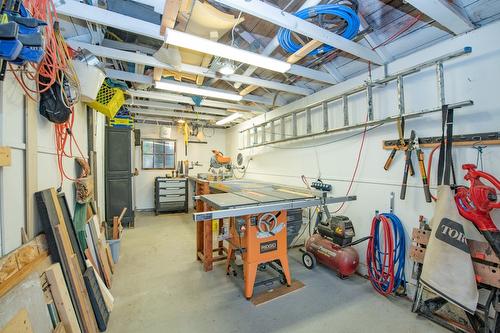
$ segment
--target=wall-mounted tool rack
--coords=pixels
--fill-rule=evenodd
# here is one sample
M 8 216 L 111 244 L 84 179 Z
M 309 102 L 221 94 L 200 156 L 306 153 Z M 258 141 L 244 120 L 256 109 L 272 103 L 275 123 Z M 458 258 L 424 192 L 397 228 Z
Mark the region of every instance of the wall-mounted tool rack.
M 383 123 L 395 121 L 400 117 L 410 118 L 419 117 L 428 113 L 439 112 L 442 106 L 446 104 L 445 98 L 443 62 L 471 53 L 472 49 L 468 46 L 462 49 L 422 63 L 377 80 L 371 81 L 323 101 L 309 105 L 307 108 L 295 110 L 239 132 L 244 142 L 240 143 L 240 149 L 245 149 L 286 142 L 294 140 L 316 137 L 367 126 L 371 127 Z M 436 80 L 438 92 L 438 107 L 409 113 L 405 113 L 404 98 L 404 78 L 434 65 L 436 69 Z M 380 119 L 375 119 L 373 109 L 373 88 L 386 87 L 388 83 L 396 81 L 398 108 L 398 114 Z M 363 92 L 366 94 L 366 104 L 368 112 L 368 123 L 351 124 L 351 117 L 348 106 L 349 97 Z M 343 126 L 332 128 L 329 123 L 329 114 L 328 103 L 342 100 L 343 110 Z M 312 132 L 311 110 L 321 106 L 323 115 L 323 128 L 317 132 Z M 306 134 L 298 134 L 297 118 L 305 113 L 306 125 Z M 449 107 L 454 109 L 474 104 L 470 99 L 461 102 L 450 104 Z M 291 122 L 291 133 L 286 133 L 286 126 L 287 122 Z M 278 131 L 274 130 L 279 126 Z
M 476 144 L 487 145 L 500 145 L 500 132 L 489 132 L 485 133 L 479 133 L 473 134 L 457 135 L 453 136 L 453 146 L 472 146 Z M 427 137 L 419 138 L 419 143 L 420 147 L 425 148 L 433 148 L 441 143 L 441 136 L 437 136 L 435 137 Z M 401 145 L 399 145 L 399 139 L 394 140 L 387 140 L 383 141 L 383 149 L 388 150 L 396 149 L 400 149 Z M 407 138 L 405 141 L 405 145 L 407 145 L 409 141 Z

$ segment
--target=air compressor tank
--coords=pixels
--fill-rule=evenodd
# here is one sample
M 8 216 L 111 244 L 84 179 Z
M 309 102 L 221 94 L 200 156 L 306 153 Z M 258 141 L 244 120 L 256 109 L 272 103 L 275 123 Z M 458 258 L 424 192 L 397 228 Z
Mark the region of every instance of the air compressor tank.
M 314 234 L 306 241 L 305 248 L 306 251 L 303 255 L 303 263 L 307 268 L 311 269 L 315 266 L 316 261 L 336 271 L 341 278 L 345 278 L 355 273 L 359 263 L 359 256 L 356 250 L 352 246 L 343 247 L 322 236 L 319 234 Z

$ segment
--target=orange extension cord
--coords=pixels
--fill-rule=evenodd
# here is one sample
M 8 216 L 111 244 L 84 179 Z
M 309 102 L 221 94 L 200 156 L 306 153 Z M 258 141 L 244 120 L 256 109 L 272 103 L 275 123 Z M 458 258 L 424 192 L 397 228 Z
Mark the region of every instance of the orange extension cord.
M 64 76 L 69 77 L 73 75 L 71 64 L 71 57 L 67 46 L 63 38 L 58 31 L 58 19 L 56 10 L 52 0 L 24 0 L 23 4 L 33 17 L 45 21 L 47 24 L 44 34 L 45 44 L 45 54 L 43 59 L 40 64 L 28 63 L 23 70 L 17 70 L 9 63 L 9 68 L 25 93 L 27 97 L 37 102 L 39 94 L 45 92 L 51 88 L 53 84 L 58 83 L 61 87 L 62 94 L 65 104 L 69 106 L 71 112 L 70 117 L 65 123 L 59 124 L 55 124 L 54 128 L 55 132 L 55 144 L 57 156 L 57 161 L 60 177 L 60 188 L 66 179 L 73 181 L 77 180 L 67 175 L 64 169 L 64 158 L 73 158 L 73 142 L 82 158 L 84 156 L 73 134 L 74 116 L 74 109 L 69 100 L 64 89 Z M 28 80 L 34 83 L 34 88 L 31 88 L 32 84 L 27 84 Z

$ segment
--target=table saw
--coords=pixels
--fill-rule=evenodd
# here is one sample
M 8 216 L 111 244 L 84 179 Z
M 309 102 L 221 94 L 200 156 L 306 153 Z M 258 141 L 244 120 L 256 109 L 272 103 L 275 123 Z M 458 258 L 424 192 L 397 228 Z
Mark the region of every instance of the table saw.
M 304 208 L 355 200 L 356 196 L 342 197 L 329 197 L 326 192 L 313 192 L 307 189 L 275 184 L 253 181 L 231 180 L 232 181 L 214 182 L 206 181 L 202 183 L 203 191 L 196 190 L 197 212 L 193 214 L 194 221 L 198 223 L 197 231 L 197 258 L 204 262 L 205 270 L 211 270 L 213 261 L 226 260 L 226 270 L 228 274 L 236 252 L 240 252 L 243 263 L 243 268 L 245 284 L 245 297 L 252 298 L 256 274 L 259 265 L 268 264 L 277 269 L 283 277 L 283 282 L 290 286 L 291 277 L 288 265 L 287 218 L 288 212 Z M 212 248 L 213 234 L 212 221 L 218 220 L 221 233 L 224 218 L 229 218 L 229 234 L 226 240 L 227 247 L 223 246 L 221 240 L 217 249 Z M 213 252 L 219 252 L 219 257 L 213 258 Z

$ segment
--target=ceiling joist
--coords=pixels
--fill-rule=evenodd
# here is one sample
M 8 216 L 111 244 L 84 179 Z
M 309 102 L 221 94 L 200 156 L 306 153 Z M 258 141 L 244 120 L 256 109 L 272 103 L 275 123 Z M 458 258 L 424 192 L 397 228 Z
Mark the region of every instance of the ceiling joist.
M 161 92 L 152 91 L 148 91 L 129 89 L 125 93 L 133 97 L 147 98 L 153 100 L 181 103 L 191 105 L 196 105 L 192 99 L 192 98 L 184 96 L 177 94 Z M 201 106 L 205 106 L 214 108 L 244 111 L 251 112 L 256 112 L 261 113 L 264 111 L 259 108 L 252 106 L 237 104 L 223 102 L 205 99 L 201 101 Z
M 175 70 L 175 68 L 159 61 L 154 57 L 139 53 L 123 51 L 115 49 L 76 41 L 72 40 L 68 40 L 68 44 L 75 49 L 86 49 L 97 56 L 129 62 L 146 65 L 157 68 L 161 68 L 169 70 Z M 302 95 L 309 95 L 314 92 L 310 89 L 285 84 L 273 81 L 260 79 L 236 74 L 230 74 L 232 75 L 221 76 L 225 80 L 235 82 L 242 82 L 246 84 L 252 84 L 271 89 L 281 91 Z M 220 77 L 218 75 L 206 68 L 185 64 L 181 64 L 181 72 L 190 73 L 196 75 L 201 75 L 212 78 Z
M 406 1 L 416 8 L 421 12 L 433 19 L 456 35 L 470 31 L 474 29 L 474 26 L 471 21 L 452 4 L 445 0 L 408 0 Z
M 350 40 L 331 32 L 305 20 L 299 18 L 278 8 L 259 0 L 214 0 L 220 3 L 282 27 L 298 33 L 354 55 L 371 62 L 380 65 L 384 63 L 378 54 L 374 51 Z
M 164 41 L 164 37 L 160 33 L 160 26 L 152 23 L 140 20 L 121 14 L 71 0 L 67 0 L 64 4 L 59 5 L 57 8 L 58 13 L 64 15 L 80 19 L 140 35 Z M 306 67 L 296 65 L 292 65 L 287 73 L 304 77 L 313 80 L 328 83 L 335 83 L 335 80 L 327 73 L 320 71 L 310 69 Z M 225 80 L 226 77 L 219 77 Z M 198 37 L 193 35 L 190 36 Z

